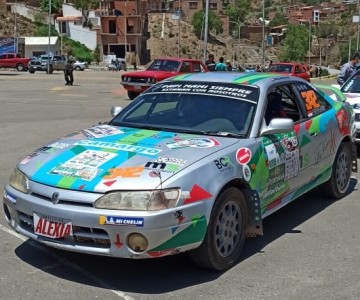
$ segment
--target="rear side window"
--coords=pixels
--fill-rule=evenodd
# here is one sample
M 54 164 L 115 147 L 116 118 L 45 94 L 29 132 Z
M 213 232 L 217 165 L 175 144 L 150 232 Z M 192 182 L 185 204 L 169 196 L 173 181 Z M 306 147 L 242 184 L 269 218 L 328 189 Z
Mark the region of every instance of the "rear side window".
M 201 66 L 199 62 L 193 62 L 193 72 L 202 72 L 202 70 Z
M 330 108 L 330 104 L 316 91 L 309 86 L 305 84 L 296 84 L 296 88 L 300 95 L 302 101 L 303 101 L 306 111 L 308 117 L 313 117 L 322 113 Z

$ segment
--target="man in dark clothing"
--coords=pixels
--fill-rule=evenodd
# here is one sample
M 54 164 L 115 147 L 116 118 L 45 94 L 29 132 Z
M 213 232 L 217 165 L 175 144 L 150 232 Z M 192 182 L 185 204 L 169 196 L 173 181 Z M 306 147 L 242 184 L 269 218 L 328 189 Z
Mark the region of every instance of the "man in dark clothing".
M 214 59 L 214 55 L 213 54 L 209 54 L 208 59 L 205 63 L 207 66 L 209 71 L 215 71 L 215 69 L 216 63 Z
M 356 71 L 356 66 L 359 61 L 360 57 L 360 55 L 357 51 L 351 58 L 350 61 L 341 66 L 340 72 L 337 77 L 337 82 L 341 87 Z
M 69 56 L 66 63 L 64 71 L 65 85 L 73 85 L 74 80 L 73 73 L 73 65 L 75 61 L 75 59 L 71 56 Z

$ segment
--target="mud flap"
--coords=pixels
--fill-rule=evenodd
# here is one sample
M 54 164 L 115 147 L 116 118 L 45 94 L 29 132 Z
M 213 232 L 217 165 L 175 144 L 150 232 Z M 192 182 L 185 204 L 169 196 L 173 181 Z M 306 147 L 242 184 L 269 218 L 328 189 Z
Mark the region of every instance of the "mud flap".
M 355 143 L 352 143 L 352 167 L 351 171 L 355 173 L 359 172 L 358 171 L 357 158 L 357 147 Z
M 242 192 L 245 194 L 248 210 L 248 223 L 246 233 L 246 237 L 254 237 L 258 235 L 263 235 L 263 230 L 261 213 L 260 202 L 260 198 L 257 192 L 253 190 L 247 190 Z

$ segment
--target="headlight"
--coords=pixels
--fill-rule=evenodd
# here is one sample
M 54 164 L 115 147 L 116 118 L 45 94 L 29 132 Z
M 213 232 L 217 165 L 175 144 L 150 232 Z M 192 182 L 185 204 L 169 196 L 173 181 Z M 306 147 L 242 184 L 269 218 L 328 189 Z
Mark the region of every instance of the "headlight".
M 360 109 L 360 103 L 356 103 L 353 105 L 353 109 Z
M 133 191 L 115 192 L 107 194 L 100 198 L 94 203 L 96 208 L 120 210 L 135 210 L 144 211 L 148 210 L 150 211 L 166 209 L 175 207 L 179 198 L 180 193 L 180 189 L 176 188 L 172 189 L 161 190 L 147 191 Z
M 127 81 L 127 77 L 123 77 L 123 81 L 126 82 Z
M 25 174 L 18 170 L 18 168 L 15 168 L 12 173 L 10 177 L 10 181 L 9 184 L 15 189 L 24 193 L 27 193 L 28 191 L 29 186 L 28 183 L 28 179 Z

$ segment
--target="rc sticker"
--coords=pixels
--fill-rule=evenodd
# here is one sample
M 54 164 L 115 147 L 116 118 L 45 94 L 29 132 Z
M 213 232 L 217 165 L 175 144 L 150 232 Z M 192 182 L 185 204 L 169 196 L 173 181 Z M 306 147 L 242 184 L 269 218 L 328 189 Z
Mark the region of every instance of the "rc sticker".
M 245 147 L 237 150 L 236 157 L 237 162 L 242 165 L 247 164 L 251 159 L 252 155 L 251 150 Z
M 251 179 L 251 171 L 248 165 L 243 165 L 243 176 L 244 178 L 248 183 Z

